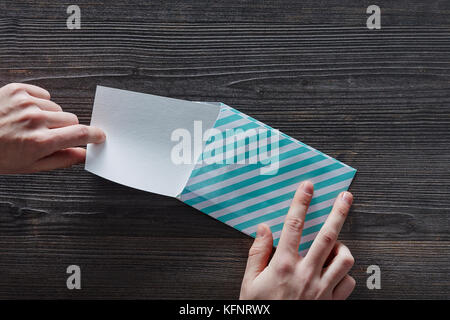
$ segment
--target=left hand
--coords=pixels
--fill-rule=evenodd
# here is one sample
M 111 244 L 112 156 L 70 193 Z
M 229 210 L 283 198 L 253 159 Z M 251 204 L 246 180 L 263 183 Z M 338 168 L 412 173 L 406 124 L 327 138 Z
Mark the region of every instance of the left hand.
M 63 112 L 61 107 L 50 99 L 50 95 L 47 90 L 33 85 L 17 83 L 13 83 L 0 88 L 0 174 L 30 173 L 68 167 L 85 161 L 86 149 L 78 147 L 91 143 L 102 143 L 105 139 L 105 133 L 98 128 L 83 125 L 79 124 L 77 116 L 71 113 Z

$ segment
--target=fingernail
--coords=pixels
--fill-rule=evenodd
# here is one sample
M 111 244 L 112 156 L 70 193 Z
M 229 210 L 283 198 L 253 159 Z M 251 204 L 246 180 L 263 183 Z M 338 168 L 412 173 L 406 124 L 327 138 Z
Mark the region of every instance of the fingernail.
M 101 132 L 100 142 L 104 142 L 106 139 L 106 135 L 104 131 Z
M 351 205 L 353 200 L 353 197 L 351 193 L 346 191 L 342 195 L 342 200 L 344 200 L 349 205 Z
M 260 237 L 264 237 L 266 233 L 266 228 L 262 227 L 264 226 L 260 224 L 259 226 L 258 224 L 257 231 L 257 235 L 258 239 Z
M 312 183 L 308 181 L 305 181 L 303 182 L 301 187 L 303 192 L 311 196 L 313 193 L 313 185 Z

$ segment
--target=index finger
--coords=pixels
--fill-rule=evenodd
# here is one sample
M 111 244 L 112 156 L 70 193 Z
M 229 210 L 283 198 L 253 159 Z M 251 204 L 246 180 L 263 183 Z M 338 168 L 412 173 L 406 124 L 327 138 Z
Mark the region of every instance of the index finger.
M 338 236 L 344 223 L 353 200 L 353 197 L 351 193 L 346 191 L 339 194 L 335 202 L 332 210 L 325 223 L 319 232 L 307 254 L 304 261 L 309 264 L 317 268 L 321 271 L 324 264 L 335 244 Z
M 90 143 L 102 143 L 106 138 L 105 134 L 101 129 L 94 127 L 83 125 L 78 124 L 54 129 L 50 129 L 50 136 L 49 138 L 52 143 L 52 152 L 68 148 L 74 147 L 83 146 Z
M 298 251 L 301 239 L 301 236 L 304 224 L 306 213 L 313 195 L 313 184 L 309 181 L 304 181 L 298 188 L 292 201 L 290 208 L 286 217 L 281 235 L 277 249 L 275 253 L 276 256 L 285 252 L 296 257 L 300 256 L 299 255 Z

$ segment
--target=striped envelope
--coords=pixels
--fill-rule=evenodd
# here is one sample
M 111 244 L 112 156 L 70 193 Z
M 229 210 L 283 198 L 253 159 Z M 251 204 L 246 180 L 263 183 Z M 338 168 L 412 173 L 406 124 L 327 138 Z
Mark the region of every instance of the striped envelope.
M 339 193 L 348 189 L 356 172 L 353 168 L 326 155 L 228 106 L 221 104 L 221 111 L 214 127 L 224 131 L 230 129 L 237 130 L 265 129 L 274 134 L 279 135 L 277 160 L 279 165 L 277 170 L 273 170 L 274 174 L 261 174 L 260 169 L 266 165 L 261 163 L 243 165 L 222 163 L 214 164 L 198 163 L 192 172 L 184 190 L 180 196 L 180 200 L 210 216 L 235 228 L 255 238 L 258 224 L 263 223 L 269 225 L 273 233 L 274 247 L 278 244 L 284 220 L 297 187 L 301 181 L 310 180 L 314 185 L 314 195 L 307 214 L 299 250 L 301 254 L 305 254 L 331 210 L 334 201 Z M 242 153 L 251 153 L 253 149 L 248 141 L 244 141 Z
M 86 164 L 86 170 L 116 182 L 139 189 L 175 197 L 206 214 L 243 232 L 254 237 L 258 223 L 267 223 L 273 232 L 274 246 L 278 244 L 285 217 L 296 189 L 301 181 L 310 180 L 314 185 L 314 194 L 307 214 L 299 250 L 302 255 L 306 253 L 331 210 L 334 200 L 340 192 L 348 189 L 356 172 L 353 168 L 310 147 L 222 103 L 198 103 L 103 87 L 98 87 L 91 124 L 102 128 L 107 133 L 107 142 L 103 145 L 89 145 Z M 168 135 L 178 128 L 192 127 L 192 123 L 195 119 L 203 121 L 205 128 L 214 132 L 203 142 L 200 153 L 195 156 L 192 164 L 171 164 L 167 151 L 175 145 Z M 178 112 L 182 116 L 174 120 Z

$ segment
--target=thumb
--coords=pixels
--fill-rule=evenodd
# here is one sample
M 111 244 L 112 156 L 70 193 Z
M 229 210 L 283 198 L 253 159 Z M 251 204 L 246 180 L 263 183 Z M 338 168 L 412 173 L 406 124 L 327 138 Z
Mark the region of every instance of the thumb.
M 249 251 L 249 255 L 248 259 L 245 273 L 244 277 L 244 281 L 248 280 L 252 280 L 256 278 L 266 267 L 268 263 L 269 258 L 273 248 L 273 239 L 271 231 L 269 227 L 265 224 L 259 224 L 257 230 L 257 235 L 255 240 L 252 246 Z

